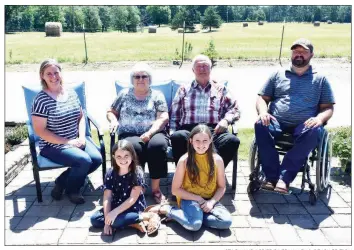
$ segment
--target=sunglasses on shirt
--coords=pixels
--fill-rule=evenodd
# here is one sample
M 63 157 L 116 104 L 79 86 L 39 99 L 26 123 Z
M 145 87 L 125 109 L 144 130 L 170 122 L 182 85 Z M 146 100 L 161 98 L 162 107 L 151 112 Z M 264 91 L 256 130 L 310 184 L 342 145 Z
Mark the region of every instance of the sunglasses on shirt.
M 145 79 L 146 79 L 150 76 L 146 75 L 134 75 L 134 77 L 133 75 L 134 79 L 139 80 L 140 78 Z

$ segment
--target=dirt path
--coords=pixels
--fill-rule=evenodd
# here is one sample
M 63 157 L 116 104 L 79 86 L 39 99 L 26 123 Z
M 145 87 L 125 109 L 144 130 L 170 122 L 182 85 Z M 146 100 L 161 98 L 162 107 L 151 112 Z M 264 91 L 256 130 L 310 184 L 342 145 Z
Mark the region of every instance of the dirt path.
M 113 101 L 115 97 L 114 81 L 117 80 L 124 82 L 129 82 L 130 69 L 135 62 L 119 62 L 117 63 L 97 63 L 85 65 L 63 64 L 64 78 L 66 83 L 85 81 L 89 112 L 96 118 L 103 128 L 108 128 L 105 116 L 106 111 Z M 257 97 L 257 93 L 267 78 L 279 65 L 276 60 L 270 61 L 261 61 L 257 60 L 243 61 L 234 60 L 232 61 L 222 61 L 212 70 L 212 78 L 218 80 L 228 80 L 231 92 L 235 95 L 239 103 L 241 110 L 241 118 L 239 122 L 239 127 L 252 127 L 256 118 L 255 103 Z M 351 125 L 351 62 L 346 59 L 318 59 L 313 61 L 313 64 L 322 72 L 326 74 L 331 82 L 337 103 L 336 104 L 334 115 L 329 124 L 329 126 Z M 21 122 L 27 119 L 27 115 L 21 85 L 39 85 L 38 72 L 39 64 L 24 64 L 22 65 L 7 65 L 5 75 L 5 121 L 10 121 Z M 173 66 L 171 62 L 149 62 L 154 70 L 153 77 L 154 82 L 163 81 L 169 79 L 184 81 L 189 81 L 194 78 L 191 69 L 191 63 L 184 63 L 180 70 L 178 66 Z M 285 66 L 289 63 L 284 60 L 282 65 Z

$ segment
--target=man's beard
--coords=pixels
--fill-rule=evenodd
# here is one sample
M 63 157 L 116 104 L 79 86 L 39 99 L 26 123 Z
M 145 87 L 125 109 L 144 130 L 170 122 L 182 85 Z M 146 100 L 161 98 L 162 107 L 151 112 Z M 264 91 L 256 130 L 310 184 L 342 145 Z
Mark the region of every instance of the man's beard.
M 303 56 L 297 56 L 293 59 L 292 60 L 292 64 L 297 67 L 300 68 L 307 66 L 309 63 L 311 58 L 310 58 L 307 60 L 305 60 Z

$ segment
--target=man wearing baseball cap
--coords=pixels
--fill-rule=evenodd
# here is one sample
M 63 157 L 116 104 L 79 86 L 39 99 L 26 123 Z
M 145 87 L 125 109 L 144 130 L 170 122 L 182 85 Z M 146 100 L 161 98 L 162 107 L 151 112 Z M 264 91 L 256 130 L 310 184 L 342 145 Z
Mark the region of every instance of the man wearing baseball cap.
M 314 47 L 311 41 L 304 38 L 300 38 L 293 43 L 291 47 L 291 63 L 288 67 L 279 69 L 270 76 L 258 94 L 256 108 L 259 116 L 255 126 L 255 133 L 262 169 L 266 177 L 266 182 L 261 186 L 265 189 L 272 190 L 282 193 L 288 193 L 289 184 L 294 180 L 297 174 L 305 162 L 309 154 L 318 144 L 318 135 L 323 131 L 323 126 L 331 117 L 333 113 L 334 96 L 328 79 L 311 66 L 310 61 L 314 55 Z M 290 133 L 294 138 L 294 146 L 287 153 L 284 157 L 282 163 L 279 162 L 279 154 L 275 148 L 275 141 L 282 133 Z

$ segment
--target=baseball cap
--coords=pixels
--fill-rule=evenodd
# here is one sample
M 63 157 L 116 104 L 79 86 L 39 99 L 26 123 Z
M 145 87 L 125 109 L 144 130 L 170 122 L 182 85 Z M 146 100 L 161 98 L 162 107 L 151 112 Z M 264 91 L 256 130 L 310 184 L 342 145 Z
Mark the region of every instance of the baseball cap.
M 310 40 L 303 38 L 299 38 L 301 39 L 296 40 L 291 47 L 291 51 L 292 50 L 297 46 L 301 46 L 306 49 L 309 50 L 310 50 L 311 53 L 313 53 L 313 46 L 311 42 L 312 41 L 308 41 Z

